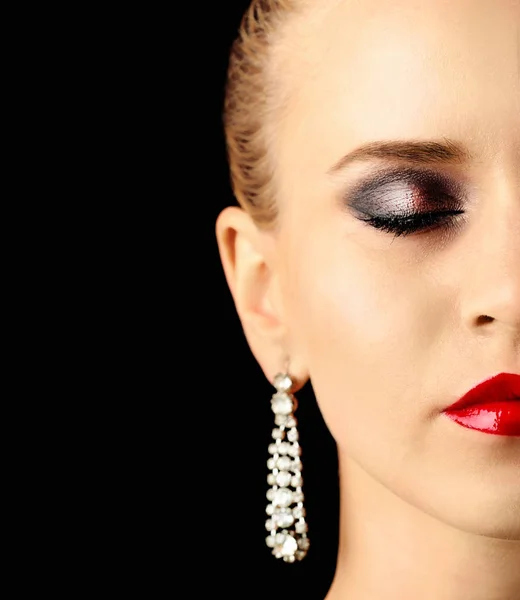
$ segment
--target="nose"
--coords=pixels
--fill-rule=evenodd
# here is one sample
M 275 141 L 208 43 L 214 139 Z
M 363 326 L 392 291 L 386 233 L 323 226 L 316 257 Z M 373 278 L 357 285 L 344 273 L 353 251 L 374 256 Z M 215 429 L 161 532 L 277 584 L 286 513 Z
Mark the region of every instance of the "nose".
M 478 333 L 486 333 L 499 330 L 508 337 L 520 354 L 520 193 L 518 185 L 508 187 L 509 192 L 504 193 L 504 185 L 501 193 L 490 199 L 488 210 L 482 212 L 481 217 L 468 235 L 472 236 L 472 242 L 465 260 L 465 268 L 462 276 L 464 285 L 464 320 L 467 326 Z

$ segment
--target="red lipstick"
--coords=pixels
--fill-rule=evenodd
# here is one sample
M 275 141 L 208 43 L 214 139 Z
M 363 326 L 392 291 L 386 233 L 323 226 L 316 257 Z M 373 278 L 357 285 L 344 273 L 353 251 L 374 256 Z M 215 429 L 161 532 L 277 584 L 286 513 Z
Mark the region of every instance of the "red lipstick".
M 470 390 L 461 398 L 443 411 L 448 417 L 461 426 L 491 434 L 509 436 L 520 436 L 520 374 L 501 373 L 484 381 Z

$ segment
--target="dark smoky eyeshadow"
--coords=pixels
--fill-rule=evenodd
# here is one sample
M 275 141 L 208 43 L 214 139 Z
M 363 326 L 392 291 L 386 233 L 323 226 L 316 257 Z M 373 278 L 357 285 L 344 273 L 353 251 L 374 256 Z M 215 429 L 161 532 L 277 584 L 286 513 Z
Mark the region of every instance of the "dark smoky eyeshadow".
M 461 208 L 464 195 L 462 185 L 449 177 L 436 171 L 421 169 L 400 167 L 391 169 L 379 170 L 370 174 L 357 183 L 348 191 L 344 200 L 345 204 L 355 210 L 365 213 L 385 209 L 385 198 L 406 193 L 407 186 L 412 186 L 424 200 L 425 209 L 430 210 Z

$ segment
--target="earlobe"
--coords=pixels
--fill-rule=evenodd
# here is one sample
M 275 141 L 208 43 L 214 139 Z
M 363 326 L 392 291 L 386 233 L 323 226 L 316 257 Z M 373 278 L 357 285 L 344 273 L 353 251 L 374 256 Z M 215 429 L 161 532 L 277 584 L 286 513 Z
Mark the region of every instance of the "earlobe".
M 286 331 L 279 299 L 278 278 L 275 268 L 274 254 L 275 240 L 274 234 L 259 229 L 248 214 L 243 209 L 236 207 L 227 207 L 219 216 L 216 226 L 217 240 L 222 263 L 228 284 L 234 300 L 236 309 L 250 347 L 266 376 L 270 380 L 280 368 L 283 357 L 283 341 Z

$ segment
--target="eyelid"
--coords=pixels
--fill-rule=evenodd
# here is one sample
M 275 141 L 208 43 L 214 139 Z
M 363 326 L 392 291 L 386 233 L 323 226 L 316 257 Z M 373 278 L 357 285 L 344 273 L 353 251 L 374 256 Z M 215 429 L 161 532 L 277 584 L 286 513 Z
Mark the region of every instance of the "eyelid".
M 465 187 L 453 177 L 432 169 L 412 167 L 394 167 L 381 168 L 371 172 L 353 185 L 346 193 L 343 200 L 346 205 L 358 209 L 373 205 L 374 199 L 374 194 L 393 184 L 411 185 L 416 188 L 425 190 L 435 200 L 443 199 L 443 202 L 438 202 L 438 206 L 445 205 L 447 200 L 452 205 L 465 200 Z

